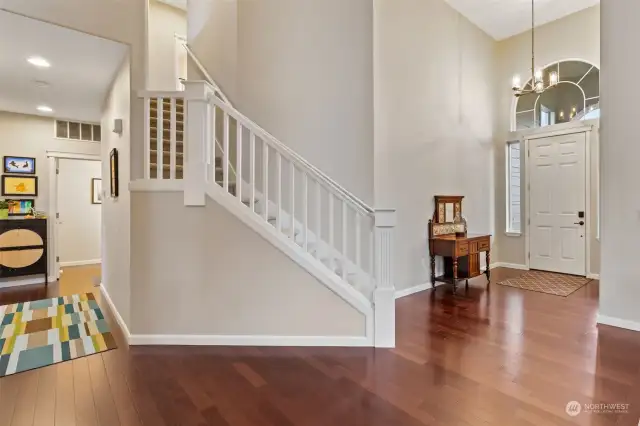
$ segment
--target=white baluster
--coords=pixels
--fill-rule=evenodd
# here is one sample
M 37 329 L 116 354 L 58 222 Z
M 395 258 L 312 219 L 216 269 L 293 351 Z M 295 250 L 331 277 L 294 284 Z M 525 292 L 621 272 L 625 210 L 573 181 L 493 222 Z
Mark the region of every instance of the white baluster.
M 150 158 L 151 148 L 151 116 L 150 112 L 151 106 L 151 98 L 145 98 L 144 113 L 145 118 L 144 133 L 144 168 L 145 166 L 144 175 L 144 179 L 150 179 L 150 172 L 151 164 Z
M 156 161 L 156 179 L 164 179 L 163 168 L 164 151 L 164 147 L 163 110 L 164 98 L 158 98 L 157 101 L 158 108 L 157 111 L 157 132 L 158 140 L 157 144 Z
M 346 274 L 347 266 L 347 261 L 348 257 L 347 246 L 347 203 L 343 200 L 341 200 L 342 206 L 342 252 L 343 256 L 342 261 L 342 279 L 346 281 L 347 273 Z
M 263 209 L 263 217 L 265 221 L 268 221 L 268 213 L 269 199 L 268 195 L 269 191 L 269 158 L 269 147 L 265 139 L 263 139 L 263 150 L 262 156 L 263 164 L 263 168 L 262 172 L 263 176 L 263 197 L 262 201 Z
M 239 200 L 242 200 L 242 171 L 242 154 L 243 136 L 242 138 L 243 131 L 243 127 L 240 121 L 237 119 L 237 127 L 236 150 L 236 162 L 235 185 L 236 195 Z
M 333 255 L 334 257 L 333 249 L 335 248 L 334 239 L 334 217 L 335 213 L 334 204 L 334 196 L 332 192 L 328 192 L 329 200 L 328 206 L 329 214 L 329 247 L 330 251 L 329 262 L 329 268 L 333 270 L 334 260 Z
M 255 184 L 256 186 L 255 177 L 255 135 L 252 131 L 250 134 L 250 198 L 250 208 L 252 212 L 255 212 L 255 195 L 256 191 Z
M 303 205 L 304 209 L 303 218 L 303 248 L 305 252 L 308 252 L 308 212 L 309 208 L 308 191 L 308 175 L 302 170 L 303 178 Z
M 223 142 L 223 156 L 222 160 L 223 176 L 223 188 L 227 193 L 229 190 L 229 150 L 230 128 L 229 115 L 223 110 L 224 117 Z
M 216 168 L 216 151 L 217 145 L 216 141 L 217 133 L 217 106 L 212 103 L 211 106 L 211 137 L 209 142 L 211 145 L 211 152 L 212 176 L 211 181 L 215 184 L 217 179 L 216 176 L 217 173 Z
M 360 222 L 361 217 L 360 213 L 356 211 L 355 216 L 355 263 L 357 267 L 361 268 L 361 220 Z
M 321 227 L 322 229 L 321 222 L 322 224 L 321 217 L 321 186 L 319 182 L 320 181 L 316 181 L 316 242 L 315 246 L 316 248 L 315 255 L 316 259 L 319 259 L 320 255 Z
M 292 160 L 290 163 L 290 238 L 295 241 L 295 166 Z
M 170 164 L 170 168 L 169 179 L 176 179 L 176 153 L 177 149 L 176 126 L 177 121 L 176 118 L 176 98 L 171 98 L 170 103 Z
M 374 295 L 375 313 L 375 347 L 395 347 L 395 292 L 392 269 L 393 263 L 393 249 L 392 245 L 393 229 L 396 225 L 396 214 L 394 209 L 375 210 L 375 253 L 376 287 Z
M 281 220 L 282 214 L 282 161 L 281 154 L 277 151 L 276 152 L 277 183 L 276 202 L 276 208 L 277 212 L 276 225 L 277 230 L 280 232 L 282 231 L 282 222 Z

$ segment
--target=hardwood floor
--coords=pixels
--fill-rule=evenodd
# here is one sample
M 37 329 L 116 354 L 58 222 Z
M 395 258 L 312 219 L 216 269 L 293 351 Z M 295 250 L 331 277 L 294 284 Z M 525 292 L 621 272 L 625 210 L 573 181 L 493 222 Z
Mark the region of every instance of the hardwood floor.
M 493 283 L 487 292 L 483 276 L 471 281 L 471 288 L 454 296 L 446 286 L 397 300 L 397 349 L 389 350 L 356 348 L 157 347 L 127 347 L 115 323 L 111 322 L 119 349 L 0 379 L 0 425 L 275 425 L 363 425 L 522 426 L 563 425 L 638 425 L 640 414 L 640 333 L 595 325 L 598 302 L 598 282 L 592 282 L 567 298 L 520 290 L 494 284 L 521 271 L 497 269 L 492 272 Z M 97 269 L 86 268 L 65 272 L 61 284 L 51 285 L 48 291 L 38 286 L 0 291 L 0 305 L 93 290 L 91 279 Z M 630 404 L 624 414 L 581 413 L 573 418 L 565 413 L 566 404 L 573 400 L 583 403 L 611 403 Z

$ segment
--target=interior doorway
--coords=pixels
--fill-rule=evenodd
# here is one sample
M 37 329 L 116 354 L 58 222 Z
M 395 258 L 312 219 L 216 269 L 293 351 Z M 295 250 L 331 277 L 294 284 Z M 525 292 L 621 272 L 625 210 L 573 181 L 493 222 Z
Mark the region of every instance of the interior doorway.
M 48 153 L 50 164 L 50 194 L 50 210 L 53 216 L 51 221 L 52 227 L 52 275 L 58 280 L 61 268 L 91 265 L 100 265 L 102 254 L 101 230 L 102 226 L 102 200 L 104 193 L 102 188 L 100 155 L 93 155 L 54 153 Z
M 526 222 L 528 229 L 529 268 L 534 269 L 586 276 L 589 251 L 589 222 L 586 217 L 589 204 L 589 147 L 587 131 L 574 129 L 545 136 L 533 136 L 526 140 L 527 150 L 527 218 Z

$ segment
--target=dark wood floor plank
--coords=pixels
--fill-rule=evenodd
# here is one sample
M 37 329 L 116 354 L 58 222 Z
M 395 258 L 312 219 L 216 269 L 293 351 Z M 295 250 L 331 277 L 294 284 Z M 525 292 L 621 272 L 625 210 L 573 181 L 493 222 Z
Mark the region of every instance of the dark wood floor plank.
M 77 424 L 75 420 L 76 415 L 75 408 L 74 377 L 72 362 L 67 361 L 53 366 L 58 370 L 57 374 L 56 389 L 55 418 L 55 426 L 74 426 Z
M 17 399 L 11 423 L 12 426 L 30 426 L 33 424 L 38 391 L 39 374 L 37 370 L 33 370 L 22 373 L 25 376 L 21 378 L 21 387 L 17 397 Z
M 96 354 L 86 358 L 87 360 L 91 389 L 94 396 L 97 417 L 101 426 L 115 426 L 120 425 L 117 408 L 113 399 L 109 382 L 107 378 L 103 361 L 103 354 Z
M 55 424 L 56 403 L 57 395 L 57 366 L 51 366 L 42 368 L 37 370 L 39 375 L 38 388 L 33 425 L 52 426 Z
M 126 358 L 128 352 L 123 351 L 110 351 L 102 355 L 103 361 L 105 365 L 107 379 L 108 379 L 112 395 L 118 414 L 120 421 L 123 426 L 139 426 L 141 423 L 134 402 L 134 398 L 129 387 L 128 380 L 128 371 L 129 367 Z
M 0 379 L 0 424 L 28 424 L 31 413 L 34 425 L 95 425 L 124 425 L 305 426 L 348 425 L 377 426 L 573 426 L 637 426 L 640 414 L 640 333 L 594 324 L 598 309 L 598 283 L 594 281 L 565 298 L 500 286 L 494 283 L 523 272 L 499 268 L 493 271 L 494 282 L 488 291 L 483 278 L 471 280 L 469 290 L 455 295 L 445 286 L 396 300 L 396 349 L 347 348 L 225 347 L 129 347 L 108 309 L 104 310 L 119 349 L 90 357 Z M 54 283 L 45 291 L 40 285 L 0 291 L 0 304 L 54 297 L 65 290 Z M 629 409 L 622 413 L 582 413 L 572 418 L 564 411 L 569 400 L 585 403 L 629 403 Z M 95 419 L 86 399 L 80 395 L 93 393 Z M 85 363 L 90 381 L 90 392 L 87 388 Z
M 2 386 L 0 389 L 0 426 L 10 425 L 18 402 L 18 397 L 22 382 L 24 379 L 18 375 L 11 375 L 0 379 L 2 382 Z
M 74 396 L 76 419 L 76 424 L 84 426 L 91 426 L 98 425 L 98 421 L 94 399 L 94 395 L 91 383 L 91 378 L 89 372 L 87 357 L 83 357 L 71 361 L 73 368 Z M 100 397 L 96 400 L 100 401 Z M 99 357 L 99 355 L 93 355 L 95 356 Z

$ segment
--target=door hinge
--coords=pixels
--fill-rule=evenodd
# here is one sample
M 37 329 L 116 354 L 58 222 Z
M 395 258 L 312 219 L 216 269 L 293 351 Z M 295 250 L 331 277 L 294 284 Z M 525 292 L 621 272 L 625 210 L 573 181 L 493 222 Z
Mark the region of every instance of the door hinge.
M 528 224 L 529 226 L 531 222 L 529 218 L 528 220 Z
M 59 262 L 59 256 L 56 256 L 56 262 Z
M 528 258 L 530 259 L 530 251 L 528 254 Z
M 59 168 L 56 168 L 56 175 L 59 175 Z
M 60 218 L 60 214 L 58 213 L 56 213 L 56 219 L 59 219 Z

